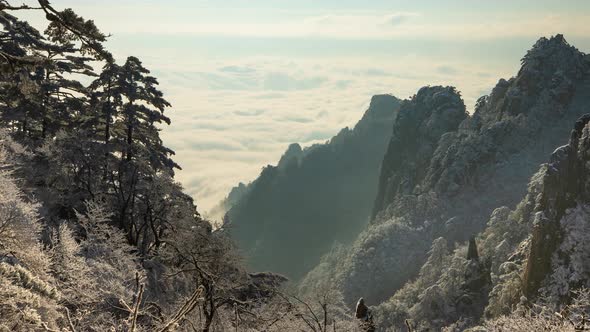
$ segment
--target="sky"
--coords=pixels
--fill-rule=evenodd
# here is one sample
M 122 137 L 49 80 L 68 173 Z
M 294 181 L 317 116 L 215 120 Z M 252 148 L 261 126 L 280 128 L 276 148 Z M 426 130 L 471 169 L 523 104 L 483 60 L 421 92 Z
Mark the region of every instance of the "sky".
M 461 93 L 470 112 L 478 97 L 489 93 L 499 79 L 514 76 L 520 67 L 520 59 L 539 37 L 563 33 L 569 42 L 585 52 L 590 50 L 590 1 L 508 0 L 489 1 L 469 0 L 434 1 L 360 0 L 102 0 L 52 0 L 55 8 L 71 8 L 86 18 L 92 18 L 102 31 L 111 34 L 106 46 L 121 63 L 129 55 L 137 56 L 159 81 L 161 88 L 173 106 L 166 112 L 173 124 L 163 129 L 164 142 L 176 152 L 175 160 L 184 168 L 177 173 L 177 178 L 194 198 L 200 211 L 205 214 L 223 198 L 235 184 L 253 181 L 264 166 L 276 163 L 289 144 L 296 142 L 305 146 L 326 141 L 344 127 L 353 126 L 367 108 L 372 95 L 388 93 L 406 99 L 424 85 L 454 85 Z M 44 18 L 27 13 L 33 23 L 42 24 Z

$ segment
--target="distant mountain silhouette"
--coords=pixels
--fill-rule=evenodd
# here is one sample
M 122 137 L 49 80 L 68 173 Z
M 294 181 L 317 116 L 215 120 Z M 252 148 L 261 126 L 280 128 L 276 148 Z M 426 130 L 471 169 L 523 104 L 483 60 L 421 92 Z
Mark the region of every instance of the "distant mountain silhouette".
M 297 143 L 290 145 L 276 166 L 266 166 L 259 177 L 247 186 L 241 185 L 233 189 L 224 203 L 229 209 L 227 216 L 231 222 L 233 236 L 244 253 L 251 268 L 255 270 L 272 270 L 296 279 L 302 276 L 319 261 L 320 256 L 328 250 L 335 241 L 351 241 L 367 223 L 376 193 L 379 169 L 398 109 L 400 101 L 391 95 L 379 95 L 373 97 L 367 111 L 353 129 L 344 128 L 328 142 L 303 149 Z

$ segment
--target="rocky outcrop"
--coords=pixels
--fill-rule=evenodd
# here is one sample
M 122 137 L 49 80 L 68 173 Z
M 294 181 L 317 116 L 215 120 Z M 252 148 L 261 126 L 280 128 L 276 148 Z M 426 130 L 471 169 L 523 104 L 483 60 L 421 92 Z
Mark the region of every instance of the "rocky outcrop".
M 482 314 L 487 303 L 487 299 L 491 286 L 490 267 L 486 261 L 480 260 L 475 238 L 469 240 L 467 255 L 467 261 L 464 267 L 464 279 L 461 287 L 461 294 L 456 301 L 457 312 L 461 313 L 461 317 L 469 317 L 477 320 Z
M 494 215 L 481 237 L 486 246 L 495 250 L 487 250 L 484 255 L 494 262 L 492 281 L 493 285 L 485 312 L 488 318 L 510 313 L 517 305 L 522 309 L 530 306 L 542 297 L 542 304 L 551 310 L 558 311 L 560 307 L 569 302 L 578 289 L 590 287 L 590 184 L 588 180 L 590 173 L 590 114 L 586 114 L 576 121 L 568 143 L 556 149 L 551 155 L 549 162 L 541 165 L 540 169 L 531 179 L 527 195 L 514 211 L 499 217 Z M 506 220 L 500 224 L 493 218 Z
M 373 308 L 380 317 L 376 320 L 381 329 L 403 326 L 403 320 L 408 319 L 416 323 L 420 330 L 434 330 L 463 331 L 485 319 L 489 319 L 527 309 L 536 304 L 544 306 L 552 314 L 570 301 L 577 291 L 590 286 L 590 184 L 588 180 L 590 172 L 590 115 L 584 115 L 576 122 L 568 144 L 558 148 L 552 153 L 549 162 L 542 165 L 530 180 L 526 196 L 512 212 L 506 207 L 497 208 L 492 214 L 485 230 L 450 254 L 440 245 L 442 238 L 435 240 L 427 262 L 423 265 L 417 278 L 407 284 L 391 298 Z
M 233 203 L 227 214 L 232 226 L 232 233 L 252 270 L 265 271 L 269 270 L 283 274 L 296 280 L 318 263 L 321 255 L 328 251 L 335 241 L 350 242 L 366 225 L 377 189 L 379 167 L 398 111 L 400 100 L 390 95 L 379 95 L 372 98 L 369 108 L 353 129 L 344 128 L 326 144 L 318 144 L 304 149 L 298 144 L 291 144 L 276 166 L 266 166 L 257 179 L 240 191 L 243 195 Z
M 222 219 L 227 211 L 244 197 L 248 192 L 251 187 L 241 182 L 237 186 L 233 187 L 225 198 L 216 205 L 209 211 L 205 214 L 209 217 L 217 219 Z
M 422 221 L 445 207 L 436 203 L 438 199 L 436 194 L 424 193 L 420 191 L 419 185 L 424 179 L 430 158 L 437 148 L 441 137 L 458 128 L 459 124 L 467 117 L 464 104 L 456 90 L 451 87 L 434 86 L 422 88 L 412 99 L 403 102 L 394 127 L 394 132 L 382 165 L 380 189 L 378 195 L 378 201 L 386 202 L 391 199 L 396 204 L 388 207 L 392 217 L 384 221 L 377 221 L 366 231 L 360 234 L 347 257 L 339 262 L 346 264 L 340 267 L 345 274 L 339 276 L 344 283 L 344 294 L 348 301 L 363 295 L 371 304 L 389 295 L 415 274 L 424 260 L 431 242 L 423 239 L 430 237 L 428 229 L 421 223 L 416 224 L 415 221 Z M 303 283 L 312 284 L 316 281 L 307 280 Z
M 528 298 L 534 298 L 546 277 L 552 272 L 552 258 L 563 239 L 563 231 L 561 222 L 568 210 L 582 203 L 590 203 L 590 184 L 588 180 L 590 173 L 590 128 L 588 124 L 590 120 L 590 113 L 577 120 L 568 145 L 559 148 L 552 154 L 550 162 L 544 170 L 543 179 L 543 189 L 538 198 L 535 209 L 535 216 L 528 258 L 524 272 L 523 292 Z
M 393 129 L 393 134 L 381 167 L 380 185 L 373 212 L 373 217 L 388 204 L 401 196 L 420 193 L 421 188 L 416 186 L 422 182 L 427 172 L 432 157 L 443 134 L 458 130 L 459 125 L 467 116 L 464 104 L 458 92 L 452 87 L 423 87 L 410 101 L 403 103 Z
M 294 143 L 290 145 L 289 146 L 285 153 L 283 154 L 278 163 L 277 166 L 280 169 L 284 169 L 293 163 L 298 164 L 303 154 L 303 151 L 301 147 L 298 143 Z
M 491 213 L 499 206 L 515 207 L 526 193 L 528 181 L 548 155 L 567 139 L 573 122 L 586 111 L 586 106 L 590 101 L 589 57 L 567 43 L 561 34 L 549 39 L 541 38 L 523 59 L 523 65 L 517 76 L 508 80 L 501 79 L 489 95 L 478 99 L 474 115 L 461 119 L 457 112 L 450 111 L 448 116 L 434 116 L 462 103 L 456 97 L 434 98 L 434 94 L 424 100 L 440 100 L 441 104 L 417 102 L 432 87 L 421 90 L 412 101 L 416 105 L 403 105 L 395 127 L 390 146 L 384 158 L 373 220 L 341 259 L 331 259 L 337 265 L 319 268 L 330 271 L 330 278 L 337 279 L 350 303 L 361 295 L 371 303 L 378 303 L 389 297 L 407 281 L 415 276 L 426 257 L 426 253 L 433 239 L 441 236 L 450 241 L 465 241 L 484 229 Z M 317 283 L 318 273 L 313 272 L 304 283 Z

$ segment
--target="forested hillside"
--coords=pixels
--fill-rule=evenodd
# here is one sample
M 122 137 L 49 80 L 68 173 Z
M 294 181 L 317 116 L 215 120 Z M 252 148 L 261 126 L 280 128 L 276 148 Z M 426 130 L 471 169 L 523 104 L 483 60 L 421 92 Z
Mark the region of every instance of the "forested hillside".
M 160 136 L 162 128 L 172 125 L 169 114 L 174 111 L 151 72 L 138 57 L 109 53 L 108 34 L 72 9 L 61 9 L 43 0 L 22 4 L 0 1 L 0 331 L 317 331 L 577 331 L 590 329 L 590 181 L 590 56 L 570 45 L 562 35 L 539 39 L 523 57 L 521 69 L 510 80 L 500 79 L 491 92 L 477 101 L 474 114 L 468 114 L 459 90 L 449 86 L 425 86 L 403 102 L 390 95 L 376 95 L 361 120 L 351 129 L 345 128 L 328 142 L 305 148 L 292 143 L 276 166 L 267 166 L 253 183 L 236 186 L 222 205 L 229 210 L 221 225 L 204 219 L 174 176 L 181 166 Z M 20 18 L 35 14 L 48 26 L 42 32 Z
M 165 146 L 160 136 L 160 128 L 171 123 L 167 115 L 171 107 L 158 87 L 158 81 L 137 57 L 130 56 L 120 64 L 104 47 L 107 38 L 92 21 L 80 17 L 71 9 L 59 10 L 44 0 L 39 0 L 35 7 L 15 5 L 3 0 L 0 4 L 0 206 L 0 331 L 195 331 L 260 330 L 325 329 L 337 319 L 342 329 L 354 330 L 348 313 L 326 291 L 322 296 L 333 300 L 329 308 L 303 297 L 295 297 L 279 290 L 286 278 L 270 273 L 249 273 L 244 269 L 224 226 L 214 228 L 200 216 L 193 201 L 174 179 L 175 170 L 181 168 L 172 159 L 174 152 Z M 47 29 L 42 33 L 17 17 L 24 12 L 46 18 Z M 331 320 L 313 319 L 323 315 Z
M 484 311 L 489 318 L 510 312 L 520 300 L 524 309 L 536 301 L 540 285 L 549 284 L 549 267 L 575 274 L 576 288 L 561 287 L 559 296 L 550 296 L 555 306 L 566 304 L 575 295 L 568 291 L 587 285 L 588 278 L 565 266 L 569 255 L 553 254 L 568 232 L 533 219 L 540 217 L 559 220 L 585 198 L 569 191 L 560 196 L 561 186 L 568 186 L 568 176 L 582 179 L 567 162 L 557 168 L 558 159 L 576 158 L 573 152 L 559 152 L 586 148 L 577 146 L 585 121 L 577 123 L 568 148 L 557 149 L 547 172 L 553 174 L 554 168 L 567 175 L 545 175 L 544 171 L 534 174 L 555 148 L 569 141 L 572 126 L 580 116 L 588 112 L 590 93 L 589 57 L 567 43 L 561 34 L 548 39 L 542 37 L 523 58 L 522 67 L 516 76 L 508 80 L 501 79 L 490 95 L 479 98 L 474 115 L 466 115 L 460 97 L 453 88 L 423 87 L 412 99 L 402 104 L 382 167 L 378 193 L 371 224 L 361 233 L 353 245 L 327 255 L 301 284 L 302 290 L 320 284 L 338 284 L 348 304 L 363 296 L 375 307 L 381 328 L 395 329 L 405 326 L 404 320 L 411 316 L 419 330 L 438 329 L 462 319 L 456 330 L 462 330 L 480 320 Z M 480 244 L 485 259 L 480 261 L 468 254 L 464 244 L 453 250 L 455 242 L 460 244 L 476 236 L 471 252 Z M 578 264 L 589 264 L 588 253 L 582 249 Z M 544 212 L 546 204 L 559 206 L 558 212 Z M 543 255 L 542 262 L 536 262 L 536 255 Z M 556 239 L 548 238 L 549 234 L 556 234 Z M 544 238 L 536 233 L 546 231 Z M 535 282 L 531 292 L 531 277 Z M 527 199 L 518 204 L 526 194 Z
M 399 106 L 399 99 L 389 95 L 373 96 L 369 108 L 353 129 L 345 128 L 325 144 L 319 144 L 303 149 L 296 142 L 289 147 L 276 166 L 266 166 L 259 177 L 247 186 L 235 187 L 227 198 L 226 204 L 233 202 L 226 216 L 231 223 L 232 236 L 246 257 L 248 265 L 255 269 L 281 273 L 297 280 L 319 262 L 319 258 L 336 242 L 349 243 L 367 224 L 377 187 L 377 175 Z
M 450 247 L 448 241 L 441 237 L 433 242 L 427 261 L 421 268 L 417 279 L 408 283 L 392 297 L 375 308 L 382 327 L 402 326 L 409 317 L 417 330 L 440 329 L 447 326 L 446 331 L 471 331 L 488 330 L 533 331 L 537 329 L 553 331 L 576 331 L 588 329 L 588 322 L 584 320 L 590 312 L 590 281 L 588 237 L 589 223 L 587 186 L 590 115 L 584 115 L 574 124 L 568 144 L 558 148 L 531 178 L 526 195 L 515 208 L 501 207 L 494 210 L 484 231 L 466 245 Z M 482 323 L 480 328 L 471 327 Z

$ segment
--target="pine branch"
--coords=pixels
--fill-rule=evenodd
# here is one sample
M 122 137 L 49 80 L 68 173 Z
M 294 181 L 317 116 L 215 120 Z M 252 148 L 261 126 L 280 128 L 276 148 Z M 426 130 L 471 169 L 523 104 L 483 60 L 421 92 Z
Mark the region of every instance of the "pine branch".
M 14 6 L 10 5 L 7 1 L 1 1 L 0 4 L 0 10 L 39 10 L 43 8 L 39 7 L 32 7 L 25 4 L 23 4 L 19 6 Z
M 92 35 L 92 32 L 84 31 L 70 22 L 66 22 L 62 17 L 62 13 L 52 7 L 48 0 L 38 0 L 38 2 L 45 14 L 47 19 L 60 25 L 77 37 L 80 41 L 94 51 L 99 56 L 109 62 L 114 60 L 111 54 L 103 48 L 101 42 L 105 40 L 107 36 L 103 35 L 99 33 Z M 92 20 L 87 22 L 92 23 Z

